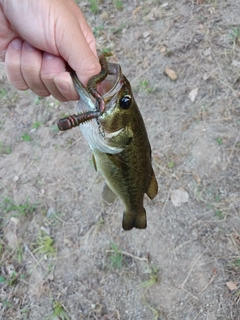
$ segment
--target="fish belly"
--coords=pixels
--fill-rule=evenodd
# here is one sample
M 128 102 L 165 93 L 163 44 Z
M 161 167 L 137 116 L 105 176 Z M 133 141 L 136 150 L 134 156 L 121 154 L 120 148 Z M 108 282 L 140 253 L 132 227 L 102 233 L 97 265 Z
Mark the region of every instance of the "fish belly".
M 97 168 L 101 173 L 105 180 L 108 186 L 117 196 L 122 202 L 125 207 L 122 224 L 124 230 L 129 230 L 133 228 L 143 229 L 147 227 L 146 216 L 146 212 L 143 206 L 143 198 L 151 178 L 152 167 L 149 159 L 140 160 L 138 155 L 128 154 L 128 152 L 124 151 L 118 154 L 105 154 L 95 149 L 94 154 Z

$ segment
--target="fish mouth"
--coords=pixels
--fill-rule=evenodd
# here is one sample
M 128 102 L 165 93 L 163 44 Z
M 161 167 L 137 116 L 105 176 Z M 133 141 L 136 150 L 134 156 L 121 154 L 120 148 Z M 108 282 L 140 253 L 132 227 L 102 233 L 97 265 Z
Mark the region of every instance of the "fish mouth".
M 121 66 L 117 64 L 113 63 L 109 63 L 108 66 L 108 74 L 106 78 L 100 83 L 96 86 L 98 91 L 101 95 L 104 100 L 105 104 L 105 109 L 102 116 L 104 117 L 104 113 L 106 113 L 112 110 L 115 105 L 117 97 L 118 94 L 123 85 L 122 80 L 122 73 Z
M 111 113 L 111 111 L 115 106 L 118 93 L 122 86 L 122 73 L 120 65 L 112 63 L 108 63 L 108 75 L 102 82 L 97 85 L 97 89 L 100 94 L 103 98 L 105 103 L 105 109 L 103 113 L 99 118 L 91 120 L 81 124 L 80 129 L 88 142 L 92 150 L 97 150 L 103 153 L 112 154 L 117 154 L 123 151 L 125 148 L 111 146 L 110 139 L 120 134 L 124 128 L 121 128 L 114 131 L 110 131 L 101 123 L 107 113 Z M 86 102 L 84 99 L 80 99 L 77 105 L 77 112 L 80 113 L 88 111 L 96 111 L 96 101 L 90 97 L 90 103 Z
M 119 83 L 121 79 L 122 75 L 121 66 L 118 64 L 112 63 L 108 63 L 108 74 L 106 78 L 101 82 L 97 85 L 97 89 L 100 94 L 106 99 L 110 96 L 113 96 L 119 88 Z

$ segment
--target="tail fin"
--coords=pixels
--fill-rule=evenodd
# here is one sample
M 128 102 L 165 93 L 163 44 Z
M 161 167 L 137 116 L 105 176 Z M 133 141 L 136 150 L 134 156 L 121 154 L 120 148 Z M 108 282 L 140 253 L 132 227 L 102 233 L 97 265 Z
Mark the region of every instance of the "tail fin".
M 126 212 L 125 211 L 123 215 L 122 226 L 124 230 L 130 230 L 134 227 L 138 229 L 145 229 L 147 226 L 146 216 L 146 212 L 144 208 L 143 207 L 143 212 L 142 212 L 138 214 L 133 214 Z

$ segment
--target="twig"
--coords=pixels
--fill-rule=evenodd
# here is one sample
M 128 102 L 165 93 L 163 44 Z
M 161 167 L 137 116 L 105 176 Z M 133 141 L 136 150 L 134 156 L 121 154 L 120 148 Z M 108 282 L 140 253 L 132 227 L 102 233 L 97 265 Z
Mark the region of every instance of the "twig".
M 224 48 L 231 50 L 234 48 L 227 46 L 226 46 L 218 43 L 212 40 L 212 44 L 213 43 L 218 46 Z
M 202 289 L 201 293 L 203 293 L 209 286 L 214 280 L 217 276 L 218 275 L 217 271 L 216 273 L 214 272 L 208 284 Z
M 193 297 L 194 299 L 199 300 L 199 298 L 194 295 L 190 292 L 184 288 L 181 289 Z
M 189 243 L 193 242 L 195 240 L 189 240 L 185 242 L 180 245 L 174 249 L 174 252 L 178 250 Z
M 204 251 L 204 252 L 197 257 L 196 258 L 192 264 L 188 274 L 186 278 L 181 285 L 181 288 L 184 288 L 184 286 L 188 280 L 191 274 L 194 267 L 199 259 L 204 255 L 207 250 L 206 248 Z
M 174 182 L 173 182 L 170 187 L 168 191 L 168 193 L 163 206 L 162 210 L 160 214 L 160 216 L 163 216 L 163 214 L 165 210 L 165 208 L 167 204 L 168 200 L 170 196 L 170 195 Z M 171 178 L 170 179 L 171 181 Z
M 233 146 L 231 150 L 230 154 L 228 158 L 225 166 L 223 170 L 225 171 L 227 168 L 229 164 L 231 156 L 232 156 L 234 150 L 239 138 L 240 131 L 239 130 L 237 137 Z
M 133 255 L 129 253 L 124 251 L 120 251 L 122 255 L 128 256 L 134 259 L 142 261 L 148 262 L 148 259 L 146 258 L 141 258 Z M 113 253 L 116 251 L 112 250 L 106 250 L 106 253 Z
M 31 256 L 36 262 L 37 264 L 38 262 L 38 260 L 37 259 L 29 248 L 26 244 L 25 244 L 24 243 L 25 251 L 28 251 Z

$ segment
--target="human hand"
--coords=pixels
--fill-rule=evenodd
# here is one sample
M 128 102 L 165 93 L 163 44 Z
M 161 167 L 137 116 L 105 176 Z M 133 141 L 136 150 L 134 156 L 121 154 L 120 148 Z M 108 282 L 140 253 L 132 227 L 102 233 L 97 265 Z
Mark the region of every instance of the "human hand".
M 79 8 L 73 0 L 4 0 L 0 0 L 0 60 L 5 62 L 5 67 L 9 82 L 19 90 L 25 90 L 30 89 L 40 96 L 47 96 L 51 94 L 57 99 L 61 101 L 75 100 L 79 99 L 78 95 L 73 85 L 69 72 L 66 71 L 66 63 L 76 72 L 79 79 L 85 85 L 90 77 L 100 72 L 100 65 L 97 56 L 94 37 L 82 13 Z

